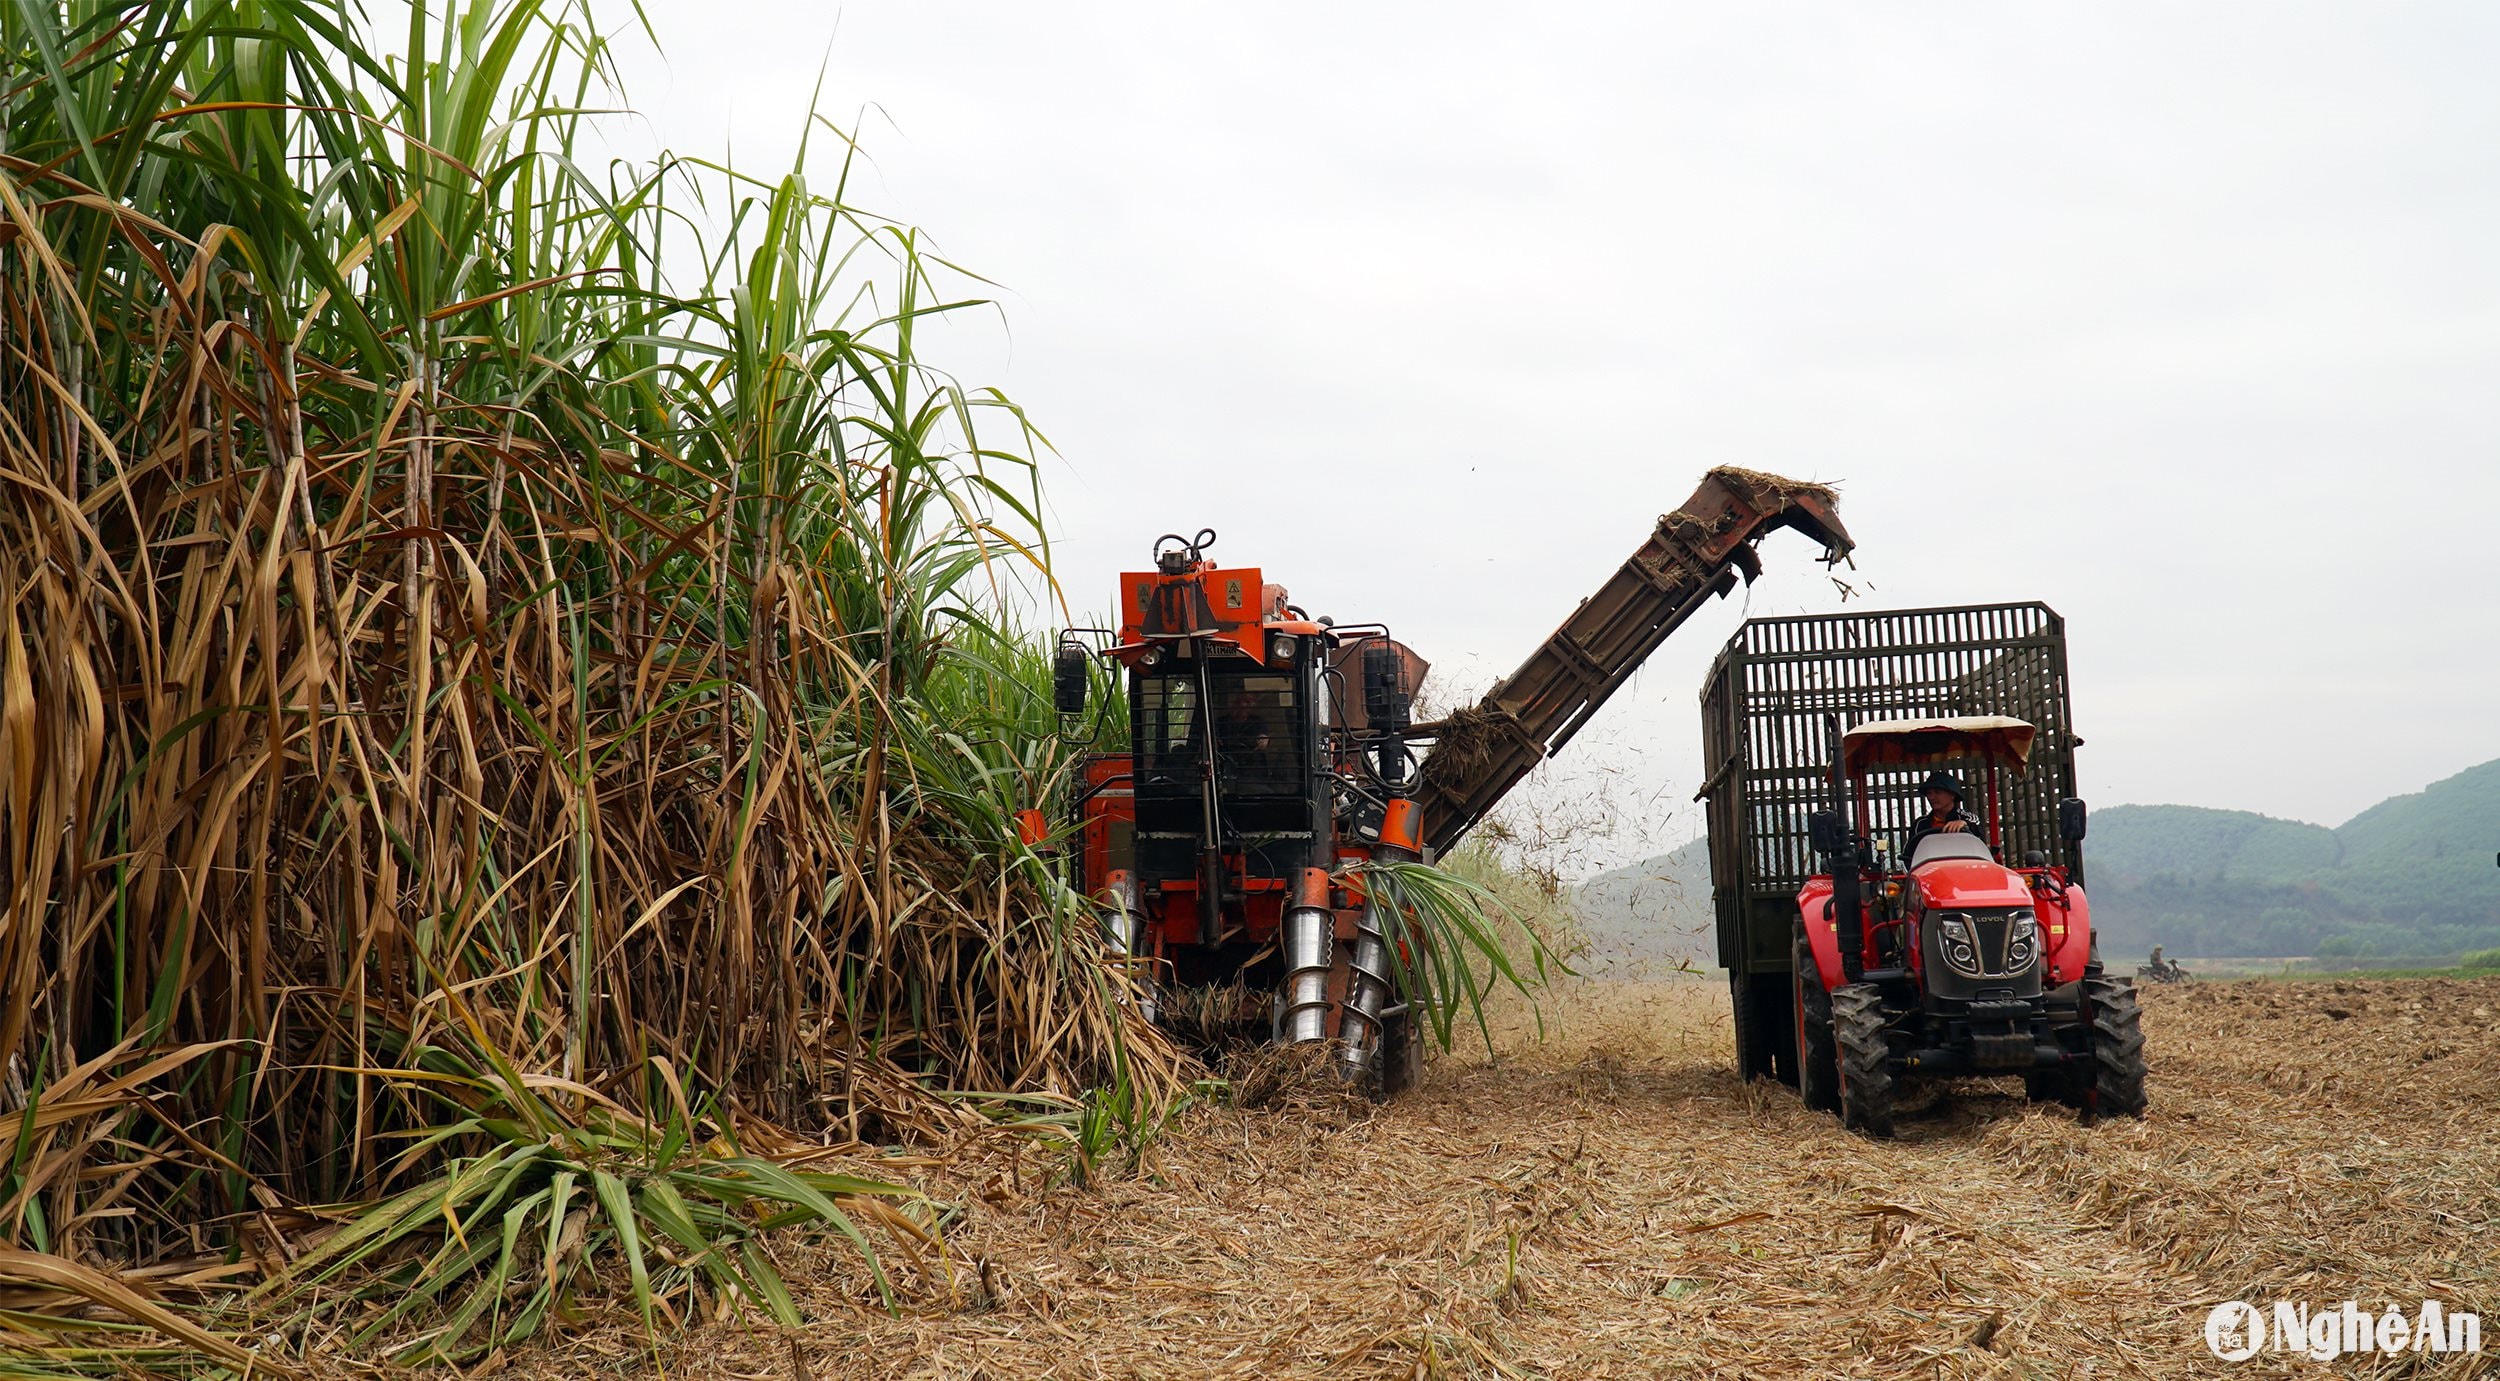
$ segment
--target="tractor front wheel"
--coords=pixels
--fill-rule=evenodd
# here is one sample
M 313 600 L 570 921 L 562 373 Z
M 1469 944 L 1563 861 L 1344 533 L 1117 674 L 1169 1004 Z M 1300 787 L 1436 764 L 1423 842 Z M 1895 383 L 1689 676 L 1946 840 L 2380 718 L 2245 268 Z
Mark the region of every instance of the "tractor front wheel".
M 1841 1107 L 1830 995 L 1825 989 L 1801 920 L 1794 938 L 1792 950 L 1792 1009 L 1794 1020 L 1798 1085 L 1804 1105 L 1812 1111 L 1838 1111 Z
M 2141 1031 L 2139 1002 L 2131 979 L 2104 974 L 2083 979 L 2083 1009 L 2089 1024 L 2088 1036 L 2092 1057 L 2091 1112 L 2096 1116 L 2142 1117 L 2146 1110 L 2144 1038 Z
M 1838 1079 L 1838 1097 L 1844 1125 L 1872 1137 L 1887 1138 L 1893 1135 L 1896 1086 L 1892 1071 L 1880 989 L 1870 982 L 1844 985 L 1829 994 Z

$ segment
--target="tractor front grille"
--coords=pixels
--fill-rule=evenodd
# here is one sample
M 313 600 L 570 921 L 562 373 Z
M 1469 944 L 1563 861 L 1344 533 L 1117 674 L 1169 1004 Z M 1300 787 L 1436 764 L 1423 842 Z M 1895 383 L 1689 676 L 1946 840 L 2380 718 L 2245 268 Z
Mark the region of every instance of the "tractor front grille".
M 1919 929 L 1927 985 L 1935 995 L 1961 1001 L 1982 998 L 2027 1000 L 2039 991 L 2039 946 L 2035 940 L 2020 936 L 2017 918 L 2027 912 L 1998 909 L 1977 911 L 1933 911 L 1922 919 Z
M 1985 976 L 1994 977 L 2006 976 L 2011 971 L 2007 962 L 2007 949 L 2011 920 L 2005 913 L 1972 913 L 1969 919 L 1975 937 L 1980 969 Z

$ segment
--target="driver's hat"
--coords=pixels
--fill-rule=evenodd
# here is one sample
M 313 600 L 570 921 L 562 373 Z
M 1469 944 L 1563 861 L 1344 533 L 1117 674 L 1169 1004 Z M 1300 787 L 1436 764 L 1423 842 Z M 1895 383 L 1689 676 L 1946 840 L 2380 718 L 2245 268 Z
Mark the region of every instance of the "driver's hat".
M 1959 779 L 1950 773 L 1940 770 L 1928 777 L 1920 788 L 1922 795 L 1926 793 L 1941 790 L 1951 793 L 1958 803 L 1968 798 L 1965 789 Z

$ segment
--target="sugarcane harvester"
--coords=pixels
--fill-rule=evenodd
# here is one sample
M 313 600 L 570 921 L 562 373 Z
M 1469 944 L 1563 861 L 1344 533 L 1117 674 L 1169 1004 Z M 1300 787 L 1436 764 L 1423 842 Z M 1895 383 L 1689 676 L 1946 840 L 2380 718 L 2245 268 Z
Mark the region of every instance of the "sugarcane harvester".
M 1434 723 L 1412 723 L 1413 703 L 1429 665 L 1381 623 L 1341 623 L 1308 614 L 1257 566 L 1218 564 L 1213 530 L 1158 539 L 1151 569 L 1121 575 L 1118 629 L 1066 629 L 1056 650 L 1055 701 L 1066 725 L 1082 728 L 1095 657 L 1116 665 L 1127 697 L 1130 750 L 1086 759 L 1059 831 L 1029 814 L 1028 833 L 1066 841 L 1077 887 L 1100 909 L 1107 939 L 1133 963 L 1148 1016 L 1169 1022 L 1185 1007 L 1201 1018 L 1230 994 L 1233 1026 L 1293 1046 L 1334 1040 L 1338 1070 L 1384 1097 L 1411 1081 L 1421 1054 L 1402 977 L 1421 937 L 1365 864 L 1429 861 L 1450 850 L 1539 763 L 1560 750 L 1657 647 L 1707 601 L 1760 574 L 1755 545 L 1776 528 L 1794 528 L 1821 544 L 1828 563 L 1852 550 L 1830 489 L 1720 467 L 1516 670 L 1471 706 Z

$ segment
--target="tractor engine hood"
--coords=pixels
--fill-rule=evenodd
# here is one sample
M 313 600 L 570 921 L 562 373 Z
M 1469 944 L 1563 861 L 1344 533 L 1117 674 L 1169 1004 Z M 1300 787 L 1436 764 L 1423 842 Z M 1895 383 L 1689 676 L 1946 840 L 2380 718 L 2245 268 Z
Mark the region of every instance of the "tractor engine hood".
M 2022 875 L 1992 861 L 1972 858 L 1953 858 L 1928 862 L 1915 869 L 1913 878 L 1924 907 L 1939 910 L 1977 910 L 2033 906 L 2033 896 Z

